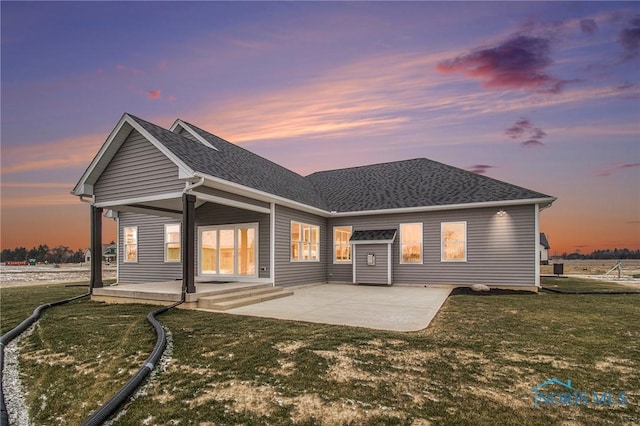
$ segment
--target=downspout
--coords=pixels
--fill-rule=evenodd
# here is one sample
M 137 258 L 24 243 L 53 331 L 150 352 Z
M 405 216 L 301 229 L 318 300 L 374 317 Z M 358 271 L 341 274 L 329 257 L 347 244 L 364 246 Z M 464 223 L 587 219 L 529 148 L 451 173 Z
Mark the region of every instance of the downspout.
M 540 280 L 541 271 L 540 270 L 540 240 L 539 217 L 539 204 L 534 204 L 534 221 L 535 233 L 534 237 L 535 247 L 535 273 L 534 277 L 535 283 L 535 287 L 540 288 L 541 285 Z
M 276 286 L 275 265 L 275 237 L 276 211 L 276 207 L 275 203 L 270 203 L 270 267 L 270 277 L 272 281 L 272 285 L 275 287 Z

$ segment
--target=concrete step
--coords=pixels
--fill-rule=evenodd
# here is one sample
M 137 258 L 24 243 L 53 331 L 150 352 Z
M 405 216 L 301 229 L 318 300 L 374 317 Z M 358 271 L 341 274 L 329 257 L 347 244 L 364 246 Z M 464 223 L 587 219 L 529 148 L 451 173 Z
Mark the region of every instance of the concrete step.
M 198 301 L 198 308 L 214 310 L 226 310 L 249 305 L 292 295 L 292 291 L 276 287 L 270 287 L 266 289 L 264 288 L 244 290 L 220 295 L 201 297 Z
M 282 289 L 275 287 L 272 285 L 267 285 L 265 286 L 236 289 L 232 291 L 227 291 L 223 293 L 215 294 L 208 296 L 201 297 L 199 300 L 205 300 L 217 302 L 221 302 L 254 296 L 271 293 Z

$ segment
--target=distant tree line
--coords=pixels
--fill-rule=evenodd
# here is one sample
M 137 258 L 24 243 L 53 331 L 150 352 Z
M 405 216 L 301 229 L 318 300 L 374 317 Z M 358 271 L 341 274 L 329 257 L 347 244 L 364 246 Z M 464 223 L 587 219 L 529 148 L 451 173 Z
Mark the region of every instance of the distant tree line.
M 578 250 L 572 253 L 563 253 L 560 255 L 555 255 L 552 257 L 568 260 L 585 259 L 602 259 L 600 260 L 611 259 L 619 260 L 628 259 L 640 259 L 640 249 L 636 250 L 631 250 L 627 248 L 622 249 L 614 248 L 616 249 L 596 250 L 586 254 L 582 253 Z
M 3 249 L 0 255 L 0 262 L 15 261 L 28 261 L 33 258 L 39 263 L 77 263 L 84 262 L 84 252 L 81 248 L 74 252 L 73 250 L 66 246 L 61 245 L 50 249 L 47 244 L 34 247 L 28 250 L 24 247 L 18 247 L 14 249 Z

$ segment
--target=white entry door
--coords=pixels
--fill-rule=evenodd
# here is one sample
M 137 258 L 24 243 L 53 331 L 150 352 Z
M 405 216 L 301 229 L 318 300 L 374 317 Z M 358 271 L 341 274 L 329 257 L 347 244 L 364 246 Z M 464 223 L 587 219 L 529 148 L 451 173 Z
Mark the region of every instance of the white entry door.
M 253 224 L 245 224 L 198 227 L 199 275 L 211 275 L 229 277 L 257 277 L 258 223 Z

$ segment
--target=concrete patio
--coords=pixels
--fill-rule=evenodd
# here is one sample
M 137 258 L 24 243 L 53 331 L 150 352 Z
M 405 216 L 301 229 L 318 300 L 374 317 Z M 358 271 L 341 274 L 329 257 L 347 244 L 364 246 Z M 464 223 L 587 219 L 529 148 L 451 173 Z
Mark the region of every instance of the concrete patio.
M 373 286 L 346 284 L 322 284 L 286 289 L 274 287 L 270 284 L 230 282 L 226 283 L 197 283 L 196 293 L 187 294 L 185 303 L 178 307 L 182 309 L 191 309 L 279 319 L 407 332 L 420 330 L 427 327 L 449 295 L 453 287 L 447 286 Z M 137 303 L 167 305 L 179 301 L 181 297 L 181 281 L 167 281 L 141 284 L 122 284 L 94 289 L 92 300 L 109 303 Z M 239 296 L 251 299 L 248 306 L 234 307 Z
M 339 325 L 343 325 L 405 332 L 422 330 L 427 327 L 449 295 L 453 287 L 391 286 L 372 286 L 341 284 L 323 284 L 308 287 L 296 288 L 293 296 L 229 310 L 226 313 L 290 320 Z

